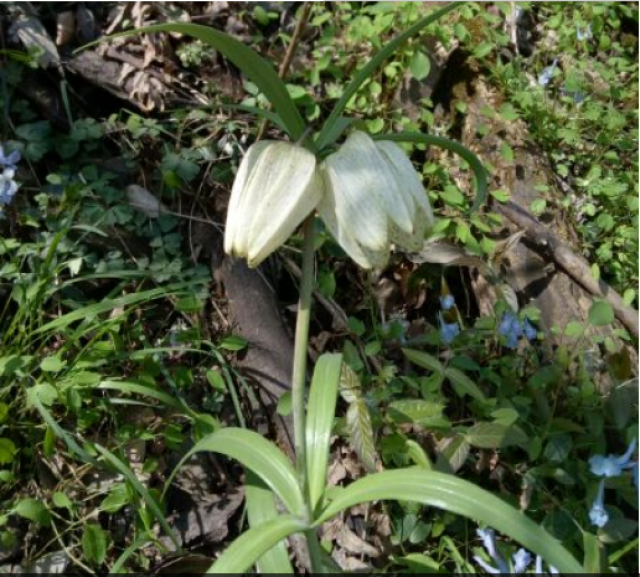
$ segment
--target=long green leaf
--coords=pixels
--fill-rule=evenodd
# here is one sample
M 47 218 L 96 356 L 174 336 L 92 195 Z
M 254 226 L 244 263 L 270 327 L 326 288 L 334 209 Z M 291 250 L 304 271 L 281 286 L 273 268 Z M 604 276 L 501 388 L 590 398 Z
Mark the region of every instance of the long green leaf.
M 248 530 L 237 538 L 224 552 L 206 573 L 221 574 L 242 574 L 254 565 L 262 556 L 279 542 L 295 533 L 303 531 L 308 528 L 304 522 L 294 516 L 284 515 L 269 522 Z
M 335 105 L 316 140 L 318 148 L 321 149 L 331 144 L 330 135 L 337 134 L 334 125 L 338 120 L 350 100 L 364 82 L 369 79 L 385 60 L 389 57 L 403 44 L 418 33 L 425 27 L 434 22 L 463 3 L 464 2 L 453 2 L 423 18 L 404 32 L 386 44 L 363 68 L 358 71 L 353 79 L 345 89 L 341 97 Z
M 154 537 L 150 531 L 145 531 L 130 545 L 129 545 L 117 559 L 109 571 L 109 575 L 115 575 L 123 573 L 124 564 L 138 549 L 153 541 Z
M 449 150 L 464 159 L 469 165 L 474 172 L 475 182 L 475 189 L 476 195 L 470 211 L 475 211 L 486 201 L 488 189 L 487 170 L 475 154 L 460 143 L 441 137 L 415 132 L 402 132 L 395 134 L 390 134 L 376 135 L 372 137 L 375 140 L 387 140 L 397 142 L 410 142 L 435 146 Z
M 146 488 L 142 485 L 133 471 L 122 461 L 107 449 L 99 444 L 95 444 L 95 448 L 107 462 L 125 477 L 148 506 L 167 535 L 172 541 L 178 550 L 182 549 L 167 521 L 159 505 Z
M 105 390 L 113 390 L 125 393 L 139 394 L 153 398 L 159 401 L 169 407 L 180 409 L 184 409 L 184 406 L 178 401 L 168 394 L 145 385 L 124 381 L 101 381 L 97 388 Z
M 582 567 L 565 548 L 541 527 L 502 500 L 476 485 L 453 476 L 433 471 L 412 468 L 381 472 L 355 482 L 339 493 L 336 498 L 323 512 L 314 524 L 318 526 L 330 519 L 340 512 L 357 504 L 380 500 L 394 500 L 413 501 L 451 511 L 492 527 L 515 540 L 532 552 L 541 555 L 549 564 L 558 568 L 561 573 L 580 573 L 584 571 Z
M 90 317 L 140 303 L 149 301 L 165 297 L 169 295 L 175 296 L 176 293 L 193 285 L 193 282 L 184 282 L 163 287 L 126 295 L 112 299 L 106 299 L 100 302 L 83 307 L 67 313 L 44 325 L 35 330 L 34 334 L 44 333 L 50 331 L 60 330 L 66 327 L 72 323 Z
M 310 390 L 306 428 L 307 473 L 311 503 L 311 509 L 314 510 L 320 502 L 324 492 L 328 462 L 331 431 L 335 414 L 342 364 L 342 354 L 324 354 L 318 360 L 315 367 Z
M 275 495 L 255 474 L 247 469 L 245 491 L 249 524 L 251 528 L 256 528 L 279 517 L 276 506 Z M 259 574 L 293 574 L 294 571 L 290 561 L 286 546 L 286 542 L 282 540 L 261 556 L 256 563 Z
M 288 458 L 276 446 L 254 431 L 232 427 L 228 427 L 215 432 L 200 440 L 183 458 L 174 470 L 168 480 L 165 489 L 169 486 L 180 467 L 195 453 L 206 451 L 225 455 L 236 460 L 259 476 L 282 501 L 291 513 L 302 516 L 305 509 L 301 490 L 297 481 L 297 476 Z
M 225 33 L 210 27 L 196 24 L 174 22 L 143 27 L 113 35 L 108 38 L 136 35 L 142 33 L 166 32 L 183 34 L 200 40 L 208 44 L 221 53 L 244 73 L 259 89 L 272 104 L 287 128 L 288 133 L 292 140 L 298 140 L 302 135 L 305 129 L 305 124 L 284 83 L 279 77 L 271 63 L 261 57 L 255 52 L 242 43 Z M 98 42 L 106 40 L 102 38 Z

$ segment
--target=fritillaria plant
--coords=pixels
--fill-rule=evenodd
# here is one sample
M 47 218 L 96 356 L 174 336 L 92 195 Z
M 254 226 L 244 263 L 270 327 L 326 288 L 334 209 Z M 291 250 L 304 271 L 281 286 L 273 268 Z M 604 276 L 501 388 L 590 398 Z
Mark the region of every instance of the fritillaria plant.
M 187 23 L 161 24 L 126 33 L 175 32 L 205 41 L 239 67 L 273 105 L 273 112 L 248 108 L 275 123 L 289 136 L 289 141 L 260 141 L 251 146 L 242 160 L 232 189 L 225 235 L 225 250 L 255 267 L 277 249 L 302 225 L 304 238 L 302 276 L 296 329 L 292 390 L 296 458 L 294 463 L 276 446 L 254 431 L 232 427 L 222 428 L 199 441 L 185 457 L 183 462 L 199 451 L 216 452 L 237 460 L 247 469 L 247 495 L 250 529 L 238 537 L 211 566 L 209 573 L 242 573 L 255 566 L 262 573 L 294 573 L 286 547 L 286 539 L 297 532 L 306 536 L 312 573 L 330 572 L 316 534 L 320 526 L 344 510 L 361 503 L 399 498 L 445 509 L 499 530 L 565 573 L 581 573 L 583 569 L 570 553 L 541 527 L 496 496 L 456 476 L 418 467 L 374 473 L 338 491 L 327 492 L 326 476 L 342 363 L 341 354 L 324 354 L 317 360 L 308 394 L 306 390 L 306 362 L 314 273 L 314 219 L 317 214 L 348 255 L 362 268 L 384 267 L 392 245 L 418 251 L 433 223 L 433 215 L 419 175 L 397 142 L 410 142 L 444 147 L 462 156 L 475 172 L 476 185 L 475 211 L 486 195 L 486 172 L 476 157 L 459 143 L 420 133 L 387 134 L 376 138 L 353 130 L 342 144 L 338 144 L 353 122 L 342 116 L 346 106 L 363 82 L 401 45 L 462 3 L 451 3 L 424 17 L 391 41 L 358 71 L 318 132 L 310 133 L 283 83 L 270 64 L 237 40 L 213 28 Z

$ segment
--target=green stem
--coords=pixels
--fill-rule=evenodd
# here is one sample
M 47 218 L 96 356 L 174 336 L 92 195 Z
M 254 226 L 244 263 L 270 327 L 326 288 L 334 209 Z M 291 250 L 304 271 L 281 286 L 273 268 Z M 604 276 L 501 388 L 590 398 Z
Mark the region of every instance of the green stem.
M 302 272 L 295 338 L 292 383 L 292 401 L 294 428 L 294 440 L 296 455 L 296 465 L 301 487 L 306 493 L 307 487 L 306 473 L 305 408 L 306 370 L 312 293 L 314 281 L 314 241 L 313 216 L 309 216 L 303 226 L 304 238 Z
M 296 454 L 296 466 L 300 485 L 306 500 L 308 509 L 307 514 L 310 522 L 312 513 L 309 506 L 310 501 L 307 474 L 306 449 L 306 412 L 305 403 L 306 381 L 306 372 L 312 297 L 314 282 L 314 216 L 310 215 L 302 226 L 304 235 L 302 272 L 295 338 L 292 384 L 292 401 L 294 428 L 294 442 Z M 311 564 L 312 574 L 323 573 L 320 555 L 320 546 L 315 530 L 310 530 L 305 532 Z

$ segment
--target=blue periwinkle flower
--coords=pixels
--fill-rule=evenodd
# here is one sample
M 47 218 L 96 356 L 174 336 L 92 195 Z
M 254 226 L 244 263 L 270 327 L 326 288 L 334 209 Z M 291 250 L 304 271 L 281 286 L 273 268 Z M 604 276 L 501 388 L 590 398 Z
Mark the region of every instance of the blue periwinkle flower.
M 621 475 L 624 470 L 633 469 L 634 463 L 631 459 L 635 451 L 637 441 L 634 437 L 626 452 L 622 456 L 610 455 L 606 457 L 603 455 L 595 455 L 589 459 L 590 470 L 594 475 L 602 477 L 613 477 Z
M 9 169 L 16 170 L 16 166 L 19 161 L 20 163 L 21 157 L 19 151 L 15 150 L 7 155 L 5 155 L 4 149 L 2 145 L 0 145 L 0 167 Z
M 530 564 L 532 559 L 531 554 L 527 551 L 521 547 L 512 557 L 514 568 L 514 573 L 518 574 L 520 573 L 524 573 Z
M 547 86 L 553 77 L 553 74 L 557 65 L 557 58 L 555 58 L 551 66 L 544 68 L 542 72 L 538 77 L 537 81 L 539 86 Z
M 15 169 L 11 168 L 5 168 L 0 175 L 0 205 L 9 205 L 18 189 L 18 184 L 14 181 Z
M 454 295 L 449 294 L 448 295 L 442 296 L 439 297 L 440 303 L 443 310 L 447 311 L 451 309 L 455 304 L 455 300 L 453 296 Z
M 535 574 L 545 574 L 543 570 L 543 561 L 542 557 L 538 555 L 537 557 L 536 555 L 535 568 Z M 549 572 L 553 575 L 559 574 L 559 570 L 554 567 L 550 565 L 549 566 Z
M 508 311 L 502 314 L 502 319 L 499 326 L 499 333 L 506 338 L 506 345 L 508 348 L 515 349 L 521 336 L 523 335 L 523 330 L 519 320 L 514 312 Z
M 604 527 L 607 523 L 609 519 L 609 515 L 604 507 L 604 487 L 605 482 L 603 478 L 599 485 L 598 492 L 589 512 L 589 517 L 592 524 L 600 528 Z
M 439 314 L 440 334 L 442 339 L 445 344 L 451 344 L 456 336 L 460 334 L 460 327 L 457 322 L 451 323 L 446 323 L 443 318 L 441 314 Z
M 493 574 L 513 573 L 520 574 L 526 571 L 532 560 L 532 556 L 529 552 L 522 548 L 512 555 L 511 563 L 513 570 L 508 562 L 498 550 L 496 543 L 495 532 L 491 529 L 477 529 L 476 532 L 483 542 L 483 546 L 496 566 L 492 566 L 476 554 L 474 557 L 475 562 L 488 573 Z

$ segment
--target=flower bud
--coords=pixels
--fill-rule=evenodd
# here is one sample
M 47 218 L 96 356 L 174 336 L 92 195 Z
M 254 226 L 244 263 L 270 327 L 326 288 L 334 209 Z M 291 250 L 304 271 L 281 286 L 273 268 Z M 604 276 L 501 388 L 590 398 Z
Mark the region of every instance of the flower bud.
M 256 267 L 285 242 L 302 222 L 316 207 L 323 193 L 323 182 L 317 173 L 315 156 L 306 149 L 287 142 L 259 141 L 250 147 L 240 165 L 232 190 L 228 209 L 224 248 L 227 253 L 236 256 L 246 258 L 250 267 Z

